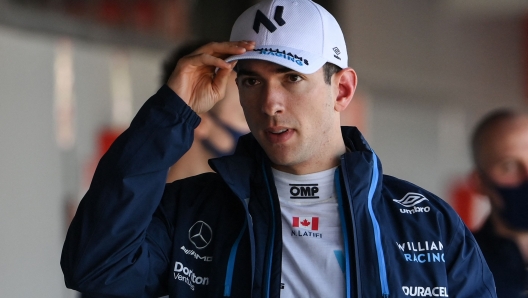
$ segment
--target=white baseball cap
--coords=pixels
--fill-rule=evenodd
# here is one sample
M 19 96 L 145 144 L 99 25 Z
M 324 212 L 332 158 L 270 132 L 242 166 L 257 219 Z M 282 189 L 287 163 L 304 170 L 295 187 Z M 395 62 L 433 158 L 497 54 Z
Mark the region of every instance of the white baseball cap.
M 314 73 L 328 61 L 342 68 L 348 68 L 348 59 L 345 41 L 340 26 L 332 15 L 322 7 L 310 0 L 265 0 L 251 7 L 239 16 L 232 29 L 230 39 L 232 41 L 248 40 L 256 42 L 255 50 L 239 55 L 235 55 L 226 59 L 227 62 L 243 59 L 256 59 L 269 61 L 286 67 L 304 74 Z

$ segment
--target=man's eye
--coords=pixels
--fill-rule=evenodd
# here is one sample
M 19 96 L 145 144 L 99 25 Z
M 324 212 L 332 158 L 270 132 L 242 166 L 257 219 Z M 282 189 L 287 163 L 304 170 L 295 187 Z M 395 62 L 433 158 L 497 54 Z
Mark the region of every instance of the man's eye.
M 249 86 L 254 86 L 259 84 L 259 81 L 256 79 L 250 78 L 248 78 L 243 80 L 244 85 Z
M 294 74 L 292 74 L 288 76 L 289 81 L 292 82 L 298 82 L 302 80 L 302 77 L 300 75 Z

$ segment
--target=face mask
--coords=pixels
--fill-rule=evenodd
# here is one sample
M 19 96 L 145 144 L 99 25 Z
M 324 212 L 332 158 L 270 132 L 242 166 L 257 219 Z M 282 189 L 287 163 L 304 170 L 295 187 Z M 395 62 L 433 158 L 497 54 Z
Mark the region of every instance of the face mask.
M 500 212 L 501 218 L 512 228 L 520 230 L 528 230 L 528 180 L 515 187 L 505 187 L 494 185 L 495 190 L 500 194 L 504 204 L 504 208 Z
M 240 136 L 246 134 L 246 132 L 241 132 L 234 129 L 230 126 L 222 121 L 214 114 L 210 113 L 210 117 L 215 123 L 217 125 L 221 127 L 228 132 L 236 144 Z M 218 157 L 232 154 L 235 150 L 235 147 L 228 151 L 223 151 L 217 148 L 212 142 L 207 139 L 203 139 L 201 142 L 204 147 L 211 152 L 214 156 Z

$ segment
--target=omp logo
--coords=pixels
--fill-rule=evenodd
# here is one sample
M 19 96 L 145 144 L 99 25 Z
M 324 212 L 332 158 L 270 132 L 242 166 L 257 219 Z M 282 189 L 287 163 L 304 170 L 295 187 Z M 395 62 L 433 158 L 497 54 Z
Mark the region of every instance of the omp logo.
M 258 34 L 260 30 L 260 24 L 261 24 L 269 30 L 269 31 L 273 33 L 277 28 L 271 21 L 271 20 L 266 17 L 266 15 L 259 10 L 257 10 L 254 21 L 253 26 L 253 30 Z M 274 19 L 279 26 L 282 26 L 287 23 L 282 19 L 282 15 L 284 10 L 284 6 L 278 6 L 275 8 Z
M 432 287 L 410 286 L 402 286 L 402 290 L 403 292 L 406 296 L 415 297 L 449 297 L 447 290 L 447 287 Z
M 213 258 L 212 256 L 203 256 L 203 257 L 198 254 L 193 250 L 189 249 L 187 249 L 183 246 L 182 245 L 181 249 L 185 254 L 193 256 L 195 259 L 202 260 L 206 262 L 210 262 L 214 259 Z
M 204 277 L 198 276 L 193 272 L 193 270 L 186 267 L 180 262 L 175 262 L 174 273 L 174 278 L 177 280 L 185 282 L 194 292 L 195 286 L 196 285 L 204 285 L 204 286 L 209 284 L 209 279 L 208 277 Z
M 429 206 L 423 207 L 415 206 L 418 204 L 424 201 L 429 201 L 426 197 L 421 194 L 417 193 L 409 192 L 403 198 L 399 200 L 393 199 L 393 201 L 403 206 L 412 209 L 406 209 L 400 208 L 400 212 L 403 213 L 412 214 L 422 212 L 427 212 L 431 211 Z
M 291 199 L 317 199 L 320 197 L 316 195 L 319 191 L 318 184 L 288 184 L 290 185 L 290 189 Z
M 194 244 L 197 249 L 202 249 L 206 247 L 211 241 L 212 237 L 212 230 L 209 225 L 202 221 L 197 221 L 189 230 L 189 240 Z

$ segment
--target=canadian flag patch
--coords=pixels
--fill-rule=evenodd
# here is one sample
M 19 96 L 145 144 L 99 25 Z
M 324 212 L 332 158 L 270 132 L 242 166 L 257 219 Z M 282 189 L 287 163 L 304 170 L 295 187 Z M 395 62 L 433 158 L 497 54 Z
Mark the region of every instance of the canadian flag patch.
M 318 231 L 319 217 L 293 217 L 292 226 L 295 227 L 309 230 Z

